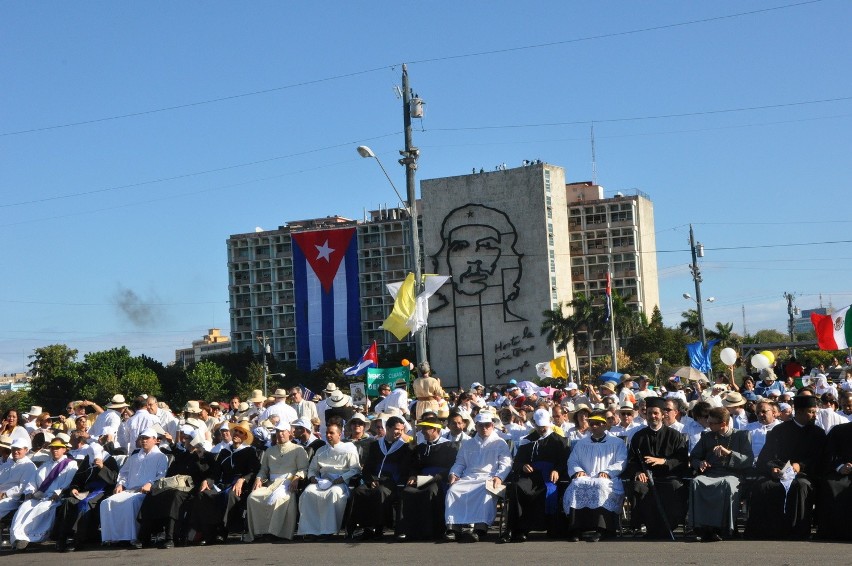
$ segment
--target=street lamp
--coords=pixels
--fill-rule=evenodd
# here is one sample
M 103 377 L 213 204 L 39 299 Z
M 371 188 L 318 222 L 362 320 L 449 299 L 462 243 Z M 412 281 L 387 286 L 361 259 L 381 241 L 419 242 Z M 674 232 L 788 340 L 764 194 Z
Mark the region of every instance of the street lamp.
M 419 149 L 413 146 L 411 121 L 412 115 L 421 116 L 423 101 L 416 97 L 412 102 L 407 71 L 407 66 L 402 64 L 402 88 L 404 132 L 405 149 L 399 152 L 403 156 L 398 162 L 406 168 L 407 211 L 409 216 L 409 223 L 411 250 L 411 258 L 415 280 L 414 289 L 415 298 L 419 295 L 422 288 L 422 280 L 420 262 L 420 246 L 417 220 L 418 216 L 416 198 L 415 175 L 419 153 Z M 419 362 L 427 361 L 425 326 L 415 333 L 416 354 Z M 390 177 L 375 153 L 368 146 L 358 146 L 357 151 L 363 158 L 374 158 L 381 168 L 399 198 L 403 200 Z
M 684 299 L 689 299 L 696 300 L 688 293 L 683 293 L 682 295 Z M 715 302 L 716 298 L 712 296 L 706 299 L 705 300 L 705 301 L 711 303 Z
M 704 246 L 700 242 L 696 245 L 692 225 L 690 225 L 690 244 L 692 261 L 690 268 L 695 284 L 695 299 L 699 321 L 699 335 L 703 352 L 706 350 L 706 340 L 703 315 L 701 293 L 700 285 L 702 281 L 700 270 L 696 258 L 704 256 Z M 688 295 L 684 294 L 685 298 Z

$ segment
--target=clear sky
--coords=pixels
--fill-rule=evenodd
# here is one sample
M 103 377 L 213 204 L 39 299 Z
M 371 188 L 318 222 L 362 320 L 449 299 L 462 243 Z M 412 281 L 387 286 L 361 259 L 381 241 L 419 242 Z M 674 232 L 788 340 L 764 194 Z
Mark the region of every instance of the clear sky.
M 401 188 L 405 177 L 396 160 L 402 145 L 401 103 L 394 94 L 403 61 L 408 63 L 412 87 L 427 103 L 425 120 L 415 122 L 415 143 L 422 149 L 418 179 L 451 176 L 534 158 L 565 167 L 568 181 L 592 180 L 590 126 L 594 122 L 598 181 L 607 192 L 642 190 L 654 201 L 662 309 L 666 323 L 674 326 L 690 303 L 680 295 L 692 291 L 687 240 L 689 223 L 705 246 L 703 295 L 717 298 L 705 311 L 707 327 L 722 320 L 743 331 L 743 305 L 747 329 L 786 328 L 785 292 L 796 293 L 799 308 L 852 304 L 850 189 L 852 154 L 851 2 L 847 0 L 702 2 L 510 2 L 250 2 L 5 2 L 0 10 L 0 233 L 4 271 L 0 285 L 0 372 L 21 371 L 34 347 L 63 342 L 83 352 L 122 346 L 165 362 L 211 327 L 229 328 L 225 241 L 232 234 L 274 228 L 290 220 L 337 214 L 354 218 L 396 199 L 377 166 L 357 156 L 356 145 L 371 145 Z

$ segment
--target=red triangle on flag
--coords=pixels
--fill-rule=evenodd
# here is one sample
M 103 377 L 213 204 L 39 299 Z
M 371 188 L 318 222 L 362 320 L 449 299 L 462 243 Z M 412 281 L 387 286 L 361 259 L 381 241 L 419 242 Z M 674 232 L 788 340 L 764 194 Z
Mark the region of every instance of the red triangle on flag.
M 299 246 L 307 261 L 319 280 L 326 294 L 331 290 L 333 281 L 345 256 L 355 232 L 355 228 L 344 229 L 313 231 L 297 233 L 292 235 L 293 241 Z

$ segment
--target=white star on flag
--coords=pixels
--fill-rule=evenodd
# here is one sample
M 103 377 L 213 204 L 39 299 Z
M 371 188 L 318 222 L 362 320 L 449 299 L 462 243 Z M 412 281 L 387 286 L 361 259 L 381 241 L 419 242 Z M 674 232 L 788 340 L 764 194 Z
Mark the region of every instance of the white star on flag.
M 326 240 L 322 246 L 314 245 L 318 252 L 317 260 L 324 259 L 328 262 L 330 262 L 330 257 L 331 253 L 336 251 L 328 246 L 328 240 Z

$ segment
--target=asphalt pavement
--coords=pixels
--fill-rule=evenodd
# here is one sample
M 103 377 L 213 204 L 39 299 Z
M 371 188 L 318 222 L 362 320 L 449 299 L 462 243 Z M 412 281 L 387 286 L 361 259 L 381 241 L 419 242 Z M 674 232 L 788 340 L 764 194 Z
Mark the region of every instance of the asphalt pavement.
M 52 544 L 34 545 L 22 552 L 0 552 L 0 562 L 4 565 L 42 563 L 49 560 L 63 565 L 96 563 L 170 566 L 244 563 L 251 566 L 290 564 L 328 564 L 346 566 L 389 564 L 423 565 L 432 563 L 438 565 L 453 564 L 457 565 L 552 564 L 578 561 L 584 566 L 613 566 L 617 564 L 655 565 L 746 564 L 751 560 L 772 565 L 851 564 L 849 543 L 759 541 L 727 541 L 711 543 L 645 541 L 629 538 L 577 543 L 539 538 L 533 534 L 526 543 L 496 544 L 493 534 L 488 539 L 477 543 L 436 543 L 373 541 L 360 543 L 341 539 L 324 542 L 300 542 L 285 544 L 262 542 L 195 547 L 186 547 L 164 550 L 154 548 L 137 550 L 102 547 L 61 554 L 55 552 Z

